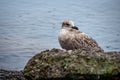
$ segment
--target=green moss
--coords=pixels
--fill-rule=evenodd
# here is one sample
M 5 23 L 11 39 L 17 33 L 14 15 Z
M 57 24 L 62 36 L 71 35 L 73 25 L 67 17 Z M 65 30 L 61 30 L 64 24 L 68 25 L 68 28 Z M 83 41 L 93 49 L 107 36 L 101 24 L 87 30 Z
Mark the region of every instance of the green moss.
M 105 53 L 100 53 L 90 54 L 85 51 L 80 50 L 76 50 L 70 53 L 62 51 L 62 50 L 57 49 L 54 49 L 50 50 L 44 51 L 39 54 L 38 54 L 31 59 L 30 60 L 26 66 L 24 70 L 24 74 L 25 76 L 30 78 L 34 80 L 34 79 L 38 80 L 36 79 L 47 78 L 45 79 L 52 78 L 58 78 L 56 77 L 64 78 L 69 77 L 80 79 L 88 79 L 92 77 L 92 79 L 100 79 L 113 76 L 114 75 L 118 75 L 120 72 L 120 62 L 118 60 L 112 59 L 109 57 L 105 57 L 107 56 L 103 54 Z

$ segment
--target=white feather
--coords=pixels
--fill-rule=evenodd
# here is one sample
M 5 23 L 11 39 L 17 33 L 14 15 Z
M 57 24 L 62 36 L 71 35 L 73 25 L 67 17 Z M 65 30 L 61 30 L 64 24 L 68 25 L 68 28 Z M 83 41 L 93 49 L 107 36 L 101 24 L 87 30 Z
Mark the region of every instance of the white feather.
M 69 33 L 69 30 L 65 29 L 61 29 L 60 34 L 60 36 L 67 35 L 65 34 Z

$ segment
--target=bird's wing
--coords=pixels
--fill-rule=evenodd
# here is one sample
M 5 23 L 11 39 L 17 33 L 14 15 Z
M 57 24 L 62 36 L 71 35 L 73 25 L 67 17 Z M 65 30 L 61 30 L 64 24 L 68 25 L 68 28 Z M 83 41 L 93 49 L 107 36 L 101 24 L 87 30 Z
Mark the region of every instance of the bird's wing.
M 93 50 L 94 49 L 98 51 L 102 49 L 98 46 L 98 45 L 96 41 L 84 33 L 78 32 L 76 32 L 73 37 L 72 35 L 71 38 L 72 42 L 71 40 L 72 44 L 73 42 L 72 47 L 75 49 L 82 49 Z

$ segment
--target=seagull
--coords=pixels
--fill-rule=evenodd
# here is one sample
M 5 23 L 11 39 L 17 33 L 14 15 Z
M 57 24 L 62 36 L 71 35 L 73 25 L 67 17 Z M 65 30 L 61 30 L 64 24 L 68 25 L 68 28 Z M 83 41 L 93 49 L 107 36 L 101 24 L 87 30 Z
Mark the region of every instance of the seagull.
M 62 27 L 60 33 L 58 37 L 59 42 L 62 48 L 66 50 L 73 50 L 80 49 L 88 51 L 97 52 L 104 52 L 104 51 L 93 38 L 82 32 L 78 29 L 79 28 L 75 26 L 73 21 L 71 20 L 65 20 L 64 22 L 63 20 Z

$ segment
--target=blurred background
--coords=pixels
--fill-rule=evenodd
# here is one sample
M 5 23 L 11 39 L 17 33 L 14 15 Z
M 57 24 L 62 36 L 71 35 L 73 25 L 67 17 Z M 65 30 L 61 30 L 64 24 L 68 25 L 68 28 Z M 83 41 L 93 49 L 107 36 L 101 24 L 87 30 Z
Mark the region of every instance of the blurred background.
M 36 54 L 44 50 L 54 48 L 59 48 L 61 49 L 59 44 L 58 39 L 59 32 L 61 28 L 61 24 L 64 20 L 69 19 L 73 20 L 76 26 L 79 27 L 80 31 L 87 33 L 89 35 L 95 39 L 102 48 L 106 51 L 120 51 L 120 0 L 11 0 L 0 0 L 0 69 L 15 70 L 23 70 L 25 65 L 30 58 Z

